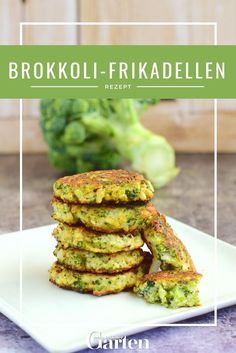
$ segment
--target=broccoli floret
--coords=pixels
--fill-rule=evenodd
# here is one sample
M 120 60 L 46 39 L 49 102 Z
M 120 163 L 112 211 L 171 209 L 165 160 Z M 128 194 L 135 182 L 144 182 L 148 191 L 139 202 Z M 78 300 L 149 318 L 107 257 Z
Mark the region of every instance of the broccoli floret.
M 65 127 L 64 132 L 62 139 L 62 141 L 66 144 L 64 145 L 71 144 L 81 144 L 86 138 L 86 130 L 84 126 L 84 125 L 77 121 L 72 121 L 74 122 L 71 122 Z

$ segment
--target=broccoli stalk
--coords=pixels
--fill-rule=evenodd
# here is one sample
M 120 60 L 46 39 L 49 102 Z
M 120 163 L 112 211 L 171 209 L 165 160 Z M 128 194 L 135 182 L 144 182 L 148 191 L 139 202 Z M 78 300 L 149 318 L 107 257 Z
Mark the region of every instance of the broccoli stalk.
M 151 104 L 155 103 L 155 100 L 113 99 L 51 99 L 51 100 L 41 100 L 41 128 L 45 139 L 49 146 L 49 160 L 56 167 L 71 172 L 82 172 L 97 169 L 110 169 L 117 168 L 121 161 L 128 160 L 134 170 L 144 174 L 153 183 L 156 188 L 162 187 L 178 174 L 178 168 L 175 167 L 175 154 L 173 149 L 167 141 L 161 136 L 155 134 L 143 127 L 140 121 L 140 117 L 144 110 Z
M 153 184 L 156 188 L 160 188 L 177 176 L 179 169 L 175 167 L 175 154 L 173 149 L 164 137 L 155 134 L 143 127 L 139 120 L 139 116 L 134 106 L 132 99 L 127 99 L 119 102 L 115 102 L 116 113 L 113 119 L 112 125 L 114 134 L 113 140 L 116 147 L 120 154 L 130 161 L 133 169 L 145 175 Z M 123 106 L 118 109 L 117 104 Z M 125 111 L 128 114 L 121 114 Z

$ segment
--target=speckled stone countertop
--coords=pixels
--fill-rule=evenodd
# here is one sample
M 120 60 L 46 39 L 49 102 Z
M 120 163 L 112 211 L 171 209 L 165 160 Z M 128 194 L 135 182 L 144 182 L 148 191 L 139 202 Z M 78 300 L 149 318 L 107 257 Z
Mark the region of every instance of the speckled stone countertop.
M 182 171 L 177 179 L 166 187 L 157 192 L 154 202 L 158 210 L 208 233 L 213 235 L 213 155 L 178 154 L 177 161 Z M 150 352 L 173 353 L 236 353 L 236 306 L 218 310 L 218 327 L 164 327 L 147 331 L 133 336 L 137 338 L 148 338 L 150 343 Z M 49 166 L 45 156 L 24 156 L 24 210 L 23 214 L 24 220 L 23 224 L 24 228 L 35 227 L 51 223 L 50 214 L 50 202 L 52 182 L 61 175 Z M 218 237 L 236 246 L 235 230 L 236 226 L 236 155 L 220 155 L 218 159 L 218 213 L 219 217 L 218 226 Z M 0 207 L 1 211 L 0 228 L 0 234 L 19 229 L 19 165 L 17 156 L 0 156 L 1 171 L 0 176 Z M 42 353 L 46 351 L 41 347 L 16 325 L 0 314 L 0 353 Z M 210 313 L 187 321 L 189 323 L 211 323 L 214 316 Z M 124 350 L 116 350 L 116 352 L 124 352 Z M 88 353 L 89 349 L 82 352 Z

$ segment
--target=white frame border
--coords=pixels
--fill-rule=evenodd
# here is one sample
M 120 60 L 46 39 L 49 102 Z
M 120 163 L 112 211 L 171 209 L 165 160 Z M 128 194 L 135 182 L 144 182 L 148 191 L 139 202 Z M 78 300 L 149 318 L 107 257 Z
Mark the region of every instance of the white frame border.
M 180 324 L 176 323 L 172 324 L 148 324 L 144 326 L 148 329 L 165 326 L 176 327 L 217 327 L 217 249 L 217 182 L 218 184 L 217 165 L 218 139 L 218 112 L 217 99 L 214 99 L 214 153 L 214 267 L 215 271 L 214 282 L 214 324 Z M 173 26 L 213 26 L 214 30 L 214 45 L 217 45 L 218 41 L 218 33 L 217 22 L 20 22 L 20 45 L 23 45 L 23 27 L 26 26 Z M 20 99 L 20 127 L 19 125 L 20 135 L 19 147 L 20 153 L 20 166 L 19 170 L 20 174 L 20 212 L 19 229 L 21 233 L 23 230 L 23 99 Z M 20 277 L 19 300 L 20 322 L 20 326 L 23 327 L 22 307 L 23 289 L 23 266 L 22 245 L 21 240 L 19 249 L 20 253 L 19 276 Z M 129 327 L 137 327 L 137 326 L 130 324 Z

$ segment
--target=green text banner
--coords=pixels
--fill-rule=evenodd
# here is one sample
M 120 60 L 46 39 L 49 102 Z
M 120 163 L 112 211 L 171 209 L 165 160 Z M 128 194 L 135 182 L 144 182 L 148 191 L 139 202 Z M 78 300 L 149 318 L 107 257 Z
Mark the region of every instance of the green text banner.
M 78 97 L 115 98 L 150 98 L 154 97 L 167 98 L 236 98 L 236 46 L 150 46 L 146 45 L 140 46 L 81 46 L 0 46 L 0 98 L 74 98 Z

